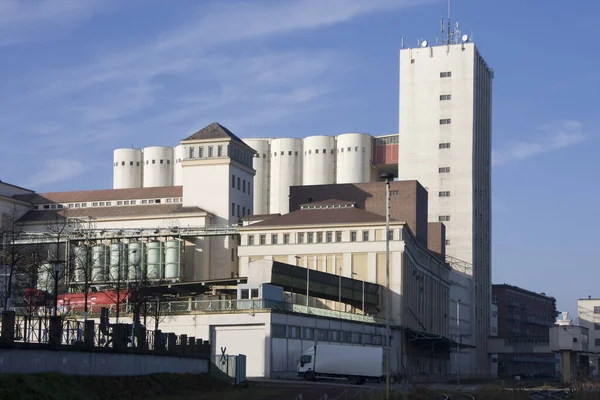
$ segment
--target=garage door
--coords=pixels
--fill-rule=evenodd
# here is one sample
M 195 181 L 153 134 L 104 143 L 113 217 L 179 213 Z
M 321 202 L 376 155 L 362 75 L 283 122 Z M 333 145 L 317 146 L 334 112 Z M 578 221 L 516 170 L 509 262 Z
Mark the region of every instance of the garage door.
M 220 355 L 221 348 L 226 348 L 226 354 L 232 355 L 243 354 L 246 356 L 246 373 L 247 377 L 265 377 L 265 325 L 229 325 L 227 326 L 213 326 L 211 332 L 211 338 L 213 355 Z

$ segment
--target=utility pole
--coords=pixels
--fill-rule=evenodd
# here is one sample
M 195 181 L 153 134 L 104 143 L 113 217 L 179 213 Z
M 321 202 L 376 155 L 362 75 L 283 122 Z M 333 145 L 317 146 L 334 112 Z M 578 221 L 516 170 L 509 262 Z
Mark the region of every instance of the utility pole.
M 390 182 L 393 178 L 393 174 L 389 173 L 384 173 L 379 177 L 385 181 L 386 187 L 386 243 L 386 323 L 386 394 L 385 399 L 390 400 L 390 357 L 391 353 L 390 338 L 390 309 L 391 305 L 390 296 L 390 283 L 389 254 L 389 241 L 390 207 L 389 203 L 390 197 Z
M 460 345 L 459 343 L 461 335 L 460 334 L 460 304 L 461 300 L 457 298 L 456 303 L 456 305 L 457 333 L 456 358 L 456 366 L 457 382 L 457 386 L 460 382 L 459 359 L 459 353 Z

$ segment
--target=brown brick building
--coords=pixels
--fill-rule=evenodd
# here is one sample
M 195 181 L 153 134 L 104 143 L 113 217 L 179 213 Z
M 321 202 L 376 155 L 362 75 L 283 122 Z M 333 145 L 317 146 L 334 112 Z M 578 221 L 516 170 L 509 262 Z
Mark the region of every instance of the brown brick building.
M 498 307 L 498 337 L 516 339 L 549 338 L 549 328 L 554 325 L 557 314 L 556 307 L 556 299 L 541 293 L 537 293 L 507 284 L 492 285 L 492 300 Z M 526 375 L 553 375 L 555 358 L 553 354 L 498 354 L 498 376 L 509 376 L 519 374 Z

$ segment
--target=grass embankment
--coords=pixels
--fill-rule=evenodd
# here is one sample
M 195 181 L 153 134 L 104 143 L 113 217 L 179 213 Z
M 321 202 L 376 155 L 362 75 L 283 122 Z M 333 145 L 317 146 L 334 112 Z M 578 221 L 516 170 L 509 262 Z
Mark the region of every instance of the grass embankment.
M 230 389 L 230 385 L 207 374 L 200 375 L 184 374 L 180 375 L 168 374 L 162 374 L 134 377 L 98 377 L 74 376 L 52 373 L 45 373 L 41 374 L 12 374 L 0 375 L 0 400 L 67 400 L 148 399 L 160 396 L 168 396 L 191 391 L 216 394 Z

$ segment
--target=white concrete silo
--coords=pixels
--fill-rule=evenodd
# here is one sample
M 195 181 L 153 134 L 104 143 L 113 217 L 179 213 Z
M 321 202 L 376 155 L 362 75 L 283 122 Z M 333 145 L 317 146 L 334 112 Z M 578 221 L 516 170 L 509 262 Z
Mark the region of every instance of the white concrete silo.
M 270 213 L 279 213 L 284 214 L 289 212 L 289 190 L 290 186 L 302 185 L 303 155 L 303 143 L 302 139 L 288 138 L 280 138 L 271 140 L 270 181 L 270 194 L 269 198 L 270 204 Z
M 182 163 L 184 156 L 184 145 L 179 145 L 174 147 L 173 166 L 173 186 L 181 186 L 183 183 L 183 174 Z
M 257 153 L 253 159 L 253 167 L 256 172 L 253 182 L 253 214 L 256 215 L 265 214 L 269 213 L 269 192 L 270 160 L 271 156 L 270 151 L 270 139 L 244 139 L 245 143 L 257 152 Z
M 126 148 L 115 149 L 113 153 L 113 189 L 136 188 L 142 187 L 143 178 L 142 151 L 141 149 Z
M 152 147 L 143 148 L 144 171 L 143 169 L 143 187 L 153 187 L 172 186 L 173 182 L 173 154 L 174 152 L 172 147 L 156 146 Z
M 336 145 L 337 149 L 336 178 L 336 183 L 340 184 L 347 183 L 358 183 L 369 182 L 371 179 L 371 164 L 372 142 L 372 138 L 369 134 L 351 133 L 337 135 L 337 141 Z
M 334 169 L 335 163 L 335 137 L 320 135 L 306 137 L 303 142 L 303 185 L 310 185 L 331 184 L 335 183 L 335 173 Z

